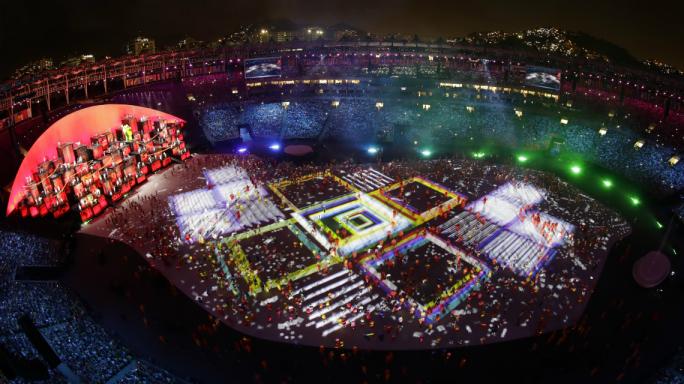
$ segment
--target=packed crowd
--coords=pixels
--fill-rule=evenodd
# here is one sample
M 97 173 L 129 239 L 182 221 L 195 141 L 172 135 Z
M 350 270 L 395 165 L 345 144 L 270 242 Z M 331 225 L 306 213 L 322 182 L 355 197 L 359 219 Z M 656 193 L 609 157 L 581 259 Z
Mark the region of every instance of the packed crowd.
M 86 316 L 82 316 L 74 321 L 68 321 L 39 329 L 41 333 L 63 362 L 67 364 L 71 369 L 88 382 L 105 382 L 125 366 L 132 358 L 126 348 L 113 339 L 98 325 Z
M 485 96 L 479 99 L 468 96 L 457 99 L 424 99 L 407 97 L 385 100 L 382 107 L 376 106 L 376 100 L 370 97 L 333 97 L 326 95 L 318 97 L 308 97 L 292 100 L 286 109 L 280 102 L 250 102 L 239 106 L 233 103 L 212 104 L 201 109 L 199 121 L 207 137 L 213 141 L 237 137 L 239 124 L 250 128 L 254 136 L 270 138 L 315 138 L 340 139 L 369 144 L 379 138 L 393 139 L 400 133 L 400 139 L 425 145 L 438 145 L 450 142 L 474 145 L 490 143 L 513 149 L 548 150 L 553 142 L 561 143 L 561 150 L 577 154 L 599 165 L 616 171 L 636 181 L 655 183 L 664 193 L 684 189 L 684 171 L 681 165 L 672 165 L 667 162 L 677 152 L 674 148 L 650 139 L 640 148 L 635 146 L 637 140 L 644 139 L 643 128 L 626 116 L 609 117 L 605 115 L 582 114 L 570 111 L 562 111 L 557 107 L 545 108 L 524 103 L 514 97 Z M 559 122 L 566 113 L 571 116 L 564 125 Z M 524 110 L 524 114 L 518 117 L 513 110 Z M 603 135 L 598 131 L 602 127 L 607 129 Z M 335 107 L 333 101 L 340 102 Z
M 215 104 L 202 109 L 198 114 L 199 122 L 203 129 L 205 135 L 212 143 L 232 139 L 239 137 L 239 131 L 238 126 L 239 120 L 239 114 L 236 107 L 227 103 Z
M 593 200 L 578 193 L 562 181 L 545 173 L 505 166 L 484 165 L 481 161 L 465 159 L 444 159 L 429 161 L 395 162 L 377 165 L 377 170 L 393 179 L 400 180 L 420 175 L 473 198 L 491 192 L 493 185 L 516 179 L 544 187 L 550 193 L 539 209 L 579 226 L 571 248 L 565 248 L 548 271 L 542 271 L 533 282 L 521 283 L 519 278 L 509 273 L 503 265 L 494 268 L 495 277 L 484 282 L 478 291 L 461 304 L 453 314 L 434 326 L 416 324 L 402 309 L 400 298 L 389 298 L 386 303 L 377 304 L 378 296 L 363 296 L 375 288 L 360 279 L 354 270 L 345 270 L 348 275 L 363 291 L 339 291 L 339 303 L 332 301 L 330 309 L 346 299 L 351 306 L 348 311 L 360 311 L 367 299 L 373 301 L 376 325 L 366 331 L 389 343 L 410 329 L 416 329 L 413 338 L 433 347 L 485 343 L 555 328 L 553 324 L 569 325 L 576 319 L 572 309 L 582 307 L 591 293 L 592 283 L 576 277 L 581 274 L 597 276 L 603 260 L 595 254 L 608 250 L 611 236 L 628 232 L 630 228 L 613 213 Z M 225 279 L 216 275 L 217 260 L 205 252 L 214 252 L 212 243 L 183 246 L 182 236 L 175 227 L 167 198 L 160 194 L 135 198 L 115 210 L 105 221 L 117 229 L 115 237 L 132 242 L 141 250 L 150 240 L 150 234 L 155 246 L 146 257 L 151 264 L 165 264 L 172 270 L 185 269 L 198 276 L 198 285 L 193 287 L 193 297 L 209 310 L 223 309 L 217 315 L 223 319 L 244 319 L 232 325 L 254 327 L 254 320 L 286 328 L 281 337 L 298 340 L 306 330 L 298 328 L 287 319 L 310 315 L 297 305 L 291 306 L 289 301 L 269 304 L 262 302 L 256 314 L 253 310 L 252 298 L 225 290 L 212 291 L 212 285 L 225 284 L 215 279 Z M 196 188 L 208 182 L 201 179 L 207 170 L 231 165 L 247 170 L 256 186 L 262 186 L 269 181 L 287 178 L 292 179 L 322 170 L 320 165 L 295 166 L 289 163 L 276 163 L 250 156 L 197 156 L 159 176 L 170 182 L 180 177 L 188 183 L 183 188 Z M 105 364 L 101 371 L 116 372 L 130 361 L 130 354 L 118 344 L 90 327 L 93 323 L 79 320 L 79 325 L 56 324 L 54 334 L 70 333 L 72 338 L 57 342 L 57 349 L 73 344 L 73 337 L 87 331 L 102 340 L 99 344 L 89 340 L 92 350 L 109 349 L 98 358 L 73 367 L 82 377 L 95 377 L 97 364 Z M 121 381 L 149 380 L 157 382 L 171 382 L 169 375 L 162 371 L 149 372 L 139 361 L 136 368 L 126 374 Z M 340 168 L 350 175 L 363 171 L 364 167 L 351 163 L 332 165 L 334 173 Z M 303 279 L 290 287 L 281 287 L 284 296 L 306 283 L 316 284 L 316 279 Z M 341 273 L 338 269 L 322 270 L 324 278 Z M 263 243 L 267 253 L 278 253 L 272 244 Z M 314 183 L 310 188 L 329 189 L 330 185 Z M 41 330 L 48 338 L 53 337 L 51 328 Z M 344 325 L 337 324 L 329 332 L 334 332 Z M 416 291 L 418 285 L 402 288 Z M 234 305 L 223 307 L 228 299 Z M 64 359 L 68 362 L 71 357 L 66 353 Z M 532 298 L 545 297 L 540 301 Z
M 182 383 L 183 381 L 164 370 L 158 367 L 144 361 L 135 361 L 135 368 L 129 373 L 122 378 L 119 382 L 121 384 L 155 383 L 156 384 L 173 384 Z
M 680 349 L 676 355 L 649 380 L 650 384 L 684 384 L 684 352 Z
M 0 234 L 0 324 L 0 345 L 8 351 L 13 358 L 41 361 L 47 368 L 47 364 L 19 326 L 19 319 L 27 314 L 62 361 L 66 363 L 75 374 L 88 382 L 105 382 L 122 369 L 132 358 L 130 352 L 94 322 L 76 295 L 57 281 L 20 281 L 14 279 L 14 270 L 19 266 L 36 265 L 52 267 L 60 265 L 64 261 L 62 242 L 27 233 L 2 230 Z M 139 368 L 129 375 L 150 379 L 145 382 L 174 382 L 171 375 L 160 369 L 139 361 Z M 50 383 L 66 382 L 61 374 L 49 368 Z M 10 383 L 25 383 L 24 379 L 18 377 Z
M 7 231 L 0 231 L 0 262 L 2 266 L 33 265 L 54 265 L 61 261 L 61 252 L 62 243 L 59 241 L 45 238 L 26 233 Z
M 463 313 L 491 314 L 490 319 L 498 319 L 481 325 L 488 331 L 485 337 L 502 337 L 518 328 L 532 326 L 543 329 L 552 318 L 565 324 L 569 323 L 569 309 L 586 301 L 591 291 L 590 280 L 576 278 L 584 274 L 595 275 L 605 259 L 596 256 L 596 251 L 608 248 L 611 235 L 623 236 L 629 232 L 629 227 L 624 221 L 592 199 L 572 192 L 568 184 L 557 178 L 546 173 L 503 166 L 485 166 L 474 160 L 461 160 L 454 162 L 440 160 L 415 163 L 408 165 L 393 164 L 384 166 L 381 171 L 391 176 L 398 177 L 419 173 L 448 187 L 474 197 L 481 196 L 489 191 L 492 186 L 484 180 L 524 180 L 535 185 L 543 185 L 548 194 L 539 209 L 578 226 L 571 247 L 565 246 L 548 270 L 542 270 L 532 285 L 520 284 L 519 280 L 507 273 L 501 273 L 505 268 L 499 264 L 495 268 L 495 278 L 486 283 L 480 295 L 471 296 Z M 530 299 L 530 291 L 548 291 L 549 295 L 543 295 L 542 304 Z M 500 314 L 509 314 L 508 319 Z M 557 289 L 565 293 L 552 292 Z M 510 320 L 514 313 L 515 321 Z M 461 327 L 456 322 L 453 326 Z
M 511 180 L 518 180 L 545 188 L 549 196 L 538 208 L 577 227 L 571 242 L 559 249 L 552 265 L 534 276 L 534 283 L 514 274 L 504 264 L 494 266 L 492 277 L 485 281 L 477 294 L 471 295 L 457 311 L 458 315 L 445 320 L 436 333 L 404 312 L 398 296 L 373 303 L 382 322 L 395 335 L 412 330 L 434 346 L 485 343 L 512 336 L 519 336 L 570 324 L 578 317 L 591 292 L 611 241 L 628 233 L 630 227 L 614 213 L 592 199 L 584 196 L 564 182 L 549 174 L 506 166 L 493 166 L 469 159 L 398 162 L 378 164 L 379 171 L 395 180 L 406 180 L 412 177 L 421 176 L 474 199 L 490 193 L 495 185 Z M 225 255 L 227 250 L 222 242 L 188 244 L 175 227 L 175 218 L 164 195 L 142 196 L 107 219 L 118 229 L 115 237 L 133 244 L 142 252 L 150 248 L 149 261 L 174 275 L 185 269 L 198 274 L 200 284 L 193 285 L 190 295 L 211 311 L 219 311 L 221 318 L 234 325 L 251 329 L 260 322 L 279 322 L 290 331 L 282 337 L 295 338 L 312 337 L 309 330 L 289 324 L 287 319 L 313 315 L 286 299 L 289 292 L 296 291 L 305 284 L 325 287 L 327 268 L 320 269 L 309 278 L 276 288 L 285 299 L 268 310 L 254 310 L 254 302 L 265 299 L 250 297 L 240 274 L 245 273 L 231 265 L 219 276 L 215 272 L 220 263 L 213 255 Z M 255 185 L 286 178 L 290 180 L 326 169 L 319 166 L 296 166 L 286 163 L 271 163 L 252 156 L 198 156 L 169 172 L 186 172 L 184 179 L 192 182 L 182 188 L 196 188 L 207 181 L 201 177 L 207 170 L 231 165 L 246 170 Z M 331 198 L 347 192 L 335 187 L 336 181 L 299 183 L 306 196 L 324 196 Z M 254 238 L 262 249 L 259 254 L 277 258 L 285 257 L 284 250 L 278 249 L 277 241 L 263 240 L 258 231 Z M 377 292 L 366 299 L 363 295 L 376 289 L 372 285 L 357 293 L 351 291 L 335 299 L 350 303 L 357 298 L 362 305 L 378 298 Z M 354 174 L 364 168 L 351 162 L 334 165 L 335 173 L 342 169 L 348 174 Z M 322 319 L 326 326 L 335 325 L 324 332 L 334 332 L 344 325 L 329 324 L 341 315 L 331 315 L 329 320 Z M 249 239 L 238 234 L 239 244 L 250 258 Z M 403 290 L 416 291 L 421 281 L 404 282 Z M 350 266 L 353 272 L 347 279 L 363 287 L 357 276 L 356 268 Z M 152 248 L 144 244 L 150 237 L 135 234 L 152 233 L 155 240 Z M 281 190 L 289 199 L 299 196 L 288 187 Z M 445 212 L 434 224 L 434 228 L 451 217 Z M 343 310 L 335 300 L 330 303 L 330 310 Z M 357 325 L 367 332 L 375 332 L 376 328 Z M 223 291 L 213 288 L 219 286 L 238 288 Z M 399 325 L 388 319 L 397 317 L 403 318 Z M 365 257 L 366 253 L 352 256 L 353 261 Z M 302 247 L 291 235 L 287 241 Z M 101 231 L 109 232 L 111 227 L 103 227 Z M 159 232 L 152 227 L 168 228 Z M 484 254 L 476 256 L 484 260 L 488 258 Z M 178 190 L 169 183 L 168 189 Z M 354 307 L 349 312 L 362 310 Z
M 649 142 L 641 149 L 635 149 L 634 143 L 642 137 L 628 119 L 571 118 L 569 124 L 559 125 L 559 113 L 535 109 L 521 117 L 513 115 L 513 105 L 484 102 L 471 98 L 447 103 L 430 100 L 428 109 L 420 108 L 424 101 L 416 99 L 385 101 L 383 107 L 376 106 L 376 99 L 366 97 L 328 98 L 323 97 L 292 101 L 286 109 L 280 102 L 202 104 L 195 113 L 208 140 L 215 142 L 238 137 L 240 126 L 248 127 L 254 136 L 269 138 L 348 138 L 366 143 L 382 135 L 393 135 L 396 126 L 407 127 L 405 139 L 428 144 L 450 139 L 477 141 L 494 139 L 500 144 L 528 149 L 547 149 L 552 140 L 562 141 L 567 149 L 636 180 L 657 182 L 663 190 L 681 190 L 684 180 L 681 166 L 670 166 L 666 161 L 674 152 L 673 148 Z M 584 302 L 592 289 L 586 282 L 571 278 L 577 273 L 587 272 L 593 276 L 603 262 L 592 252 L 607 249 L 610 234 L 629 232 L 628 226 L 590 198 L 573 196 L 573 203 L 568 205 L 568 185 L 553 177 L 533 171 L 483 165 L 475 161 L 459 160 L 456 169 L 450 160 L 406 163 L 396 162 L 380 166 L 383 173 L 400 180 L 419 174 L 474 197 L 487 193 L 491 186 L 481 179 L 502 181 L 517 178 L 543 185 L 552 192 L 542 206 L 543 210 L 579 225 L 578 235 L 574 238 L 572 259 L 561 260 L 549 273 L 542 270 L 534 284 L 522 284 L 501 266 L 496 267 L 497 278 L 489 281 L 457 311 L 455 320 L 447 321 L 435 329 L 425 326 L 419 333 L 421 342 L 454 332 L 466 335 L 467 344 L 505 337 L 517 328 L 534 327 L 541 331 L 553 319 L 569 324 L 568 309 Z M 92 382 L 104 382 L 133 361 L 135 366 L 119 382 L 179 382 L 171 374 L 143 361 L 134 361 L 129 351 L 92 321 L 76 297 L 60 284 L 18 282 L 13 279 L 14 268 L 21 265 L 56 265 L 62 258 L 54 241 L 31 235 L 1 231 L 0 236 L 0 313 L 12 315 L 0 318 L 0 342 L 12 352 L 27 358 L 39 357 L 36 351 L 17 325 L 17 317 L 28 313 L 54 349 L 81 377 Z M 158 227 L 157 222 L 171 217 L 162 197 L 133 200 L 128 208 L 121 208 L 108 218 L 109 223 L 121 228 L 119 233 L 140 245 L 151 236 L 155 244 L 152 261 L 175 262 L 177 267 L 188 267 L 199 275 L 216 266 L 210 257 L 172 259 L 181 238 L 180 233 L 170 225 Z M 318 166 L 295 167 L 290 164 L 273 165 L 252 157 L 231 161 L 247 169 L 257 183 L 284 177 L 294 178 L 319 170 Z M 683 382 L 681 361 L 678 357 L 654 382 Z M 141 97 L 149 107 L 166 109 L 167 102 L 157 103 L 158 96 L 142 92 L 131 99 L 122 98 L 115 101 L 139 103 Z M 225 160 L 197 160 L 184 167 L 197 171 L 226 164 Z M 402 303 L 392 299 L 378 310 L 380 316 L 394 317 Z M 392 74 L 417 75 L 413 65 L 394 68 Z M 136 237 L 134 228 L 142 218 L 146 225 L 145 237 Z M 402 325 L 393 328 L 376 327 L 389 338 L 401 331 Z M 242 318 L 249 308 L 243 301 L 231 309 Z M 590 331 L 581 322 L 573 331 L 583 337 Z M 539 303 L 528 298 L 541 291 L 549 297 Z M 477 327 L 463 326 L 460 319 L 473 319 L 477 319 Z M 389 68 L 375 67 L 373 74 L 389 75 Z M 567 344 L 564 332 L 558 341 L 549 338 L 551 344 Z M 351 173 L 359 169 L 353 164 L 340 164 Z M 201 299 L 206 303 L 217 303 L 226 297 Z M 276 312 L 284 318 L 291 309 L 284 307 Z M 606 135 L 598 134 L 598 127 L 608 127 Z M 331 100 L 340 100 L 338 107 L 332 107 Z M 277 248 L 263 244 L 273 254 Z M 50 382 L 62 382 L 58 374 Z M 132 220 L 132 212 L 141 213 Z M 684 217 L 683 205 L 678 216 Z M 466 105 L 475 109 L 467 112 Z

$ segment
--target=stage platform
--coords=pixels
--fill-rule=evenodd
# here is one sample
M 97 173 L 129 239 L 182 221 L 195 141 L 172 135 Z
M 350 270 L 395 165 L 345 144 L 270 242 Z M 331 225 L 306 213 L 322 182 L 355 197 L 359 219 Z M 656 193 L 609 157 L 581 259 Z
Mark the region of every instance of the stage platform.
M 485 344 L 530 336 L 572 325 L 579 319 L 598 279 L 612 244 L 629 233 L 630 227 L 618 215 L 552 175 L 506 166 L 486 165 L 470 160 L 441 160 L 365 165 L 343 164 L 292 169 L 267 163 L 253 156 L 196 155 L 153 176 L 119 204 L 82 227 L 80 233 L 126 243 L 184 293 L 213 316 L 242 333 L 261 338 L 303 345 L 388 350 L 426 349 Z

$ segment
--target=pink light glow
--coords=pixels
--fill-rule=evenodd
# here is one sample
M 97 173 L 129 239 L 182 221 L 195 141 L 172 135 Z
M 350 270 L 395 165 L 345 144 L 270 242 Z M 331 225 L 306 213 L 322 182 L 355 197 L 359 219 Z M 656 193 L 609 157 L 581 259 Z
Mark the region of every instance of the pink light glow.
M 67 115 L 50 126 L 34 143 L 22 162 L 13 182 L 6 212 L 8 216 L 12 213 L 25 194 L 24 187 L 27 179 L 43 160 L 57 158 L 57 146 L 59 142 L 80 142 L 89 146 L 91 136 L 108 131 L 121 126 L 121 120 L 129 114 L 137 118 L 146 116 L 153 120 L 159 119 L 164 120 L 174 120 L 185 123 L 182 119 L 166 113 L 145 107 L 121 104 L 103 104 L 82 109 Z

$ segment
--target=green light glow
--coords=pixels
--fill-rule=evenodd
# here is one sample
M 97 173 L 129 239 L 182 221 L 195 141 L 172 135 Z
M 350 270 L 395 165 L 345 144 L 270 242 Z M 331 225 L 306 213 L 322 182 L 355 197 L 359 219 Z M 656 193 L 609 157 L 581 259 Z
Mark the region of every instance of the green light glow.
M 581 167 L 577 165 L 572 165 L 570 169 L 573 174 L 577 175 L 581 174 L 582 170 L 582 168 Z
M 658 221 L 656 221 L 656 226 L 660 229 L 664 228 L 663 227 L 663 224 Z
M 641 203 L 639 198 L 638 198 L 634 196 L 630 196 L 629 198 L 632 204 L 632 205 L 637 206 Z
M 528 162 L 528 157 L 524 155 L 519 155 L 517 158 L 518 161 L 522 163 L 526 162 L 527 160 Z
M 485 157 L 486 154 L 483 152 L 474 152 L 473 155 L 474 158 L 479 158 L 477 159 Z
M 602 180 L 602 185 L 606 188 L 611 188 L 613 185 L 612 181 L 609 179 L 606 179 Z
M 432 152 L 432 151 L 428 149 L 425 149 L 421 151 L 421 155 L 425 157 L 427 157 L 431 156 Z

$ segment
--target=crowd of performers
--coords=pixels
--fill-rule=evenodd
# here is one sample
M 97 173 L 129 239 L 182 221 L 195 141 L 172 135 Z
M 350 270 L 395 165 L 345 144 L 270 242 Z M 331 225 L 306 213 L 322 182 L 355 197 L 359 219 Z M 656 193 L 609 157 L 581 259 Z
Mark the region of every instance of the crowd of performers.
M 573 311 L 586 303 L 602 268 L 601 250 L 610 249 L 609 238 L 629 231 L 629 226 L 601 204 L 582 195 L 562 181 L 542 172 L 505 166 L 486 165 L 470 159 L 437 160 L 373 164 L 375 168 L 397 180 L 419 174 L 469 196 L 482 196 L 494 189 L 492 183 L 500 185 L 514 179 L 544 187 L 548 194 L 543 206 L 544 211 L 576 225 L 573 242 L 563 253 L 572 257 L 558 259 L 532 279 L 523 279 L 497 265 L 491 266 L 493 276 L 453 312 L 444 317 L 436 324 L 419 324 L 418 319 L 403 316 L 401 322 L 389 322 L 388 318 L 402 311 L 401 297 L 386 298 L 387 305 L 365 318 L 374 331 L 365 333 L 364 338 L 389 345 L 400 338 L 404 329 L 422 327 L 421 336 L 415 339 L 420 345 L 438 348 L 453 345 L 475 345 L 517 336 L 525 336 L 531 331 L 538 334 L 555 327 L 548 325 L 559 321 L 567 326 L 532 344 L 530 351 L 566 348 L 586 354 L 586 376 L 600 375 L 609 363 L 601 355 L 617 345 L 607 343 L 597 350 L 594 342 L 602 324 L 618 324 L 614 330 L 625 337 L 624 347 L 613 358 L 623 362 L 623 369 L 615 373 L 618 379 L 639 363 L 641 350 L 648 340 L 631 336 L 649 321 L 661 319 L 663 315 L 629 305 L 622 299 L 615 299 L 597 314 L 570 318 Z M 197 279 L 195 300 L 216 316 L 216 320 L 193 331 L 193 338 L 199 347 L 226 349 L 238 354 L 255 354 L 252 342 L 246 337 L 231 346 L 216 346 L 213 341 L 220 320 L 232 326 L 260 328 L 259 321 L 273 324 L 295 318 L 306 309 L 297 307 L 296 300 L 288 301 L 259 302 L 243 292 L 235 294 L 216 272 L 220 268 L 216 255 L 222 252 L 214 242 L 187 244 L 175 225 L 166 197 L 160 194 L 134 197 L 105 218 L 118 231 L 111 237 L 136 244 L 139 249 L 149 249 L 148 260 L 152 267 L 161 270 L 188 270 Z M 322 166 L 296 166 L 286 163 L 276 163 L 250 156 L 197 156 L 156 177 L 172 179 L 182 176 L 184 185 L 189 188 L 202 187 L 206 181 L 199 179 L 205 169 L 218 168 L 231 163 L 247 170 L 257 186 L 277 178 L 303 176 L 320 170 Z M 352 351 L 328 352 L 321 340 L 321 364 L 332 367 L 357 356 L 358 344 L 333 333 L 334 346 L 344 346 Z M 467 356 L 447 349 L 432 357 L 444 363 L 455 360 L 464 367 L 477 363 Z M 352 259 L 327 269 L 331 275 L 345 268 L 355 268 Z M 283 298 L 296 287 L 293 283 L 273 291 Z M 258 369 L 262 375 L 277 374 L 266 360 Z M 385 370 L 396 375 L 396 363 L 389 352 Z M 351 172 L 365 168 L 354 163 L 334 164 Z M 154 234 L 153 241 L 140 233 Z M 212 284 L 224 289 L 210 290 Z M 435 231 L 428 226 L 425 231 Z M 444 329 L 446 333 L 432 330 Z
M 577 226 L 572 243 L 564 246 L 560 257 L 536 275 L 522 278 L 502 266 L 492 263 L 491 277 L 452 312 L 434 324 L 406 315 L 403 294 L 386 298 L 385 303 L 364 316 L 366 333 L 383 334 L 385 340 L 397 338 L 404 328 L 422 330 L 418 342 L 439 338 L 435 346 L 484 343 L 512 336 L 523 336 L 570 324 L 578 318 L 593 289 L 611 240 L 628 232 L 629 226 L 614 213 L 595 201 L 583 196 L 562 181 L 545 173 L 504 166 L 491 166 L 467 159 L 445 159 L 428 161 L 394 162 L 373 165 L 397 181 L 420 175 L 468 196 L 481 196 L 512 179 L 543 186 L 549 192 L 544 210 Z M 244 290 L 227 289 L 232 284 L 224 275 L 215 273 L 220 269 L 219 257 L 229 252 L 224 243 L 211 241 L 189 244 L 176 225 L 165 194 L 157 193 L 135 196 L 115 209 L 105 220 L 115 231 L 111 237 L 122 240 L 145 252 L 151 264 L 173 270 L 190 270 L 200 281 L 192 295 L 221 319 L 230 324 L 249 327 L 263 321 L 275 323 L 284 322 L 306 315 L 305 308 L 298 307 L 296 298 L 287 300 L 299 284 L 295 281 L 273 289 L 275 294 L 283 298 L 260 309 L 259 300 Z M 295 166 L 288 163 L 277 163 L 251 156 L 220 156 L 209 155 L 194 157 L 158 176 L 173 181 L 181 178 L 183 188 L 199 188 L 207 183 L 202 178 L 203 171 L 231 164 L 246 169 L 256 189 L 270 181 L 287 177 L 292 179 L 323 170 L 321 165 Z M 324 275 L 346 267 L 353 273 L 358 273 L 357 261 L 379 251 L 372 249 L 367 253 L 353 254 L 342 263 L 332 267 L 324 266 L 318 269 Z M 365 168 L 357 164 L 343 163 L 327 166 L 352 172 Z M 422 231 L 437 233 L 437 228 L 429 223 Z M 378 283 L 365 276 L 365 285 L 373 286 Z M 448 218 L 449 212 L 441 211 L 439 221 Z M 406 233 L 400 232 L 396 238 L 387 240 L 388 245 Z M 313 188 L 326 188 L 326 184 L 312 184 Z M 233 271 L 232 279 L 240 280 L 241 276 Z M 400 318 L 399 322 L 388 321 L 389 317 Z M 352 314 L 364 308 L 351 308 Z M 277 247 L 267 253 L 278 254 Z M 416 287 L 407 287 L 405 291 L 414 291 Z M 373 329 L 374 324 L 381 325 L 382 329 Z M 264 244 L 263 249 L 278 245 Z M 440 332 L 434 332 L 432 327 L 440 327 Z M 360 322 L 348 326 L 362 327 Z M 300 242 L 291 247 L 304 247 Z M 284 211 L 286 206 L 278 201 Z M 556 204 L 563 198 L 563 205 Z

